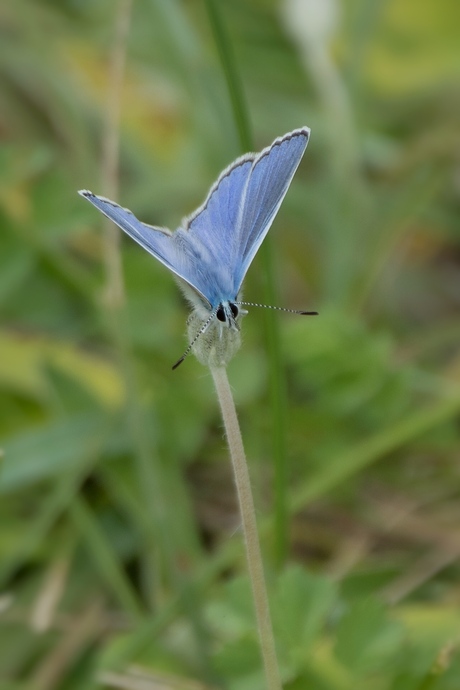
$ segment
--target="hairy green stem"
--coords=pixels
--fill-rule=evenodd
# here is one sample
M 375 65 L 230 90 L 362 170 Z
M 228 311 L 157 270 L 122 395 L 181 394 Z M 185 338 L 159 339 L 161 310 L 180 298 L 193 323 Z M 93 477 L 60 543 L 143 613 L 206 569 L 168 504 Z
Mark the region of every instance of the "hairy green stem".
M 243 530 L 245 539 L 246 553 L 261 647 L 268 690 L 278 690 L 282 688 L 276 655 L 275 643 L 271 621 L 261 553 L 249 473 L 237 415 L 225 367 L 210 367 L 220 405 L 232 462 L 238 497 Z

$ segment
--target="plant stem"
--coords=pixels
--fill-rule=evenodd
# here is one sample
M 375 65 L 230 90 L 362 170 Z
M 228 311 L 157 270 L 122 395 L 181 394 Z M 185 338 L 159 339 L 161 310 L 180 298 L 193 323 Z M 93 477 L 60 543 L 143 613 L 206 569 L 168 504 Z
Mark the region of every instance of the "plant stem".
M 117 199 L 118 195 L 119 153 L 121 104 L 121 93 L 122 89 L 126 56 L 126 45 L 130 24 L 132 0 L 119 0 L 116 16 L 115 36 L 109 62 L 109 74 L 107 98 L 107 103 L 105 113 L 105 136 L 103 140 L 102 165 L 101 175 L 105 194 L 108 198 Z M 106 219 L 104 237 L 104 255 L 106 274 L 106 287 L 108 306 L 115 310 L 124 304 L 125 298 L 124 281 L 119 247 L 120 241 L 120 232 L 111 221 Z
M 249 114 L 244 93 L 242 82 L 240 78 L 230 39 L 215 0 L 205 0 L 205 4 L 207 9 L 211 27 L 214 35 L 216 46 L 220 59 L 225 78 L 240 143 L 241 153 L 246 153 L 253 149 L 252 137 Z
M 128 333 L 125 288 L 120 249 L 120 229 L 109 220 L 105 219 L 103 242 L 103 258 L 105 266 L 105 305 L 107 309 L 109 328 L 117 353 L 126 396 L 127 426 L 132 439 L 139 479 L 139 484 L 145 504 L 145 508 L 149 513 L 151 529 L 145 533 L 146 549 L 149 558 L 158 552 L 158 543 L 163 547 L 162 555 L 166 554 L 164 544 L 158 537 L 162 535 L 162 530 L 155 530 L 155 525 L 160 524 L 163 516 L 160 494 L 157 489 L 158 483 L 152 463 L 152 452 L 142 419 L 143 413 L 140 404 Z M 127 44 L 131 19 L 132 0 L 119 0 L 115 6 L 115 20 L 113 42 L 108 58 L 108 78 L 102 147 L 101 180 L 105 196 L 116 200 L 118 196 L 121 107 Z M 158 597 L 159 583 L 151 577 L 148 582 L 155 582 L 150 587 L 148 594 L 153 608 Z
M 220 405 L 233 466 L 235 483 L 237 488 L 242 525 L 245 539 L 246 553 L 261 647 L 268 690 L 280 690 L 282 686 L 279 673 L 265 581 L 253 499 L 248 468 L 235 407 L 225 367 L 210 367 Z

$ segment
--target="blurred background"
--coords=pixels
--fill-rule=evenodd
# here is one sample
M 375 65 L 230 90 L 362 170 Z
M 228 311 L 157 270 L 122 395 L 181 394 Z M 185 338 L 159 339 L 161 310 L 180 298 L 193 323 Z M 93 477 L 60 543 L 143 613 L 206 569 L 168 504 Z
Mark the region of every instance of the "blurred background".
M 308 124 L 313 129 L 309 147 L 272 229 L 245 282 L 245 299 L 320 311 L 312 320 L 252 310 L 243 323 L 244 344 L 229 368 L 251 470 L 282 672 L 287 690 L 427 690 L 459 690 L 460 584 L 460 426 L 460 227 L 460 4 L 453 0 L 69 0 L 18 0 L 0 5 L 0 384 L 1 388 L 0 561 L 0 678 L 2 690 L 71 690 L 92 688 L 257 690 L 264 688 L 227 451 L 210 375 L 192 356 L 174 373 L 170 368 L 185 349 L 187 308 L 169 272 L 128 238 L 120 238 L 120 254 L 99 213 L 75 193 L 83 187 L 115 198 L 144 221 L 173 228 L 202 202 L 218 173 L 244 150 L 245 137 L 257 151 L 293 128 Z

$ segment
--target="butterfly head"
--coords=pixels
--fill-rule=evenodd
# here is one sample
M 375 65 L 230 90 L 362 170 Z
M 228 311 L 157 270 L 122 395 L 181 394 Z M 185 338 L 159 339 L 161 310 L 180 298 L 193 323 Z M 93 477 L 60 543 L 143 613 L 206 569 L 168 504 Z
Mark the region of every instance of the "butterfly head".
M 190 343 L 184 354 L 172 368 L 176 369 L 192 350 L 200 361 L 207 366 L 225 366 L 239 348 L 241 343 L 240 327 L 239 322 L 243 316 L 247 314 L 247 310 L 243 308 L 233 301 L 223 300 L 215 307 L 210 309 L 202 303 L 195 303 L 194 308 L 187 321 L 189 339 Z
M 238 317 L 247 313 L 245 310 L 240 310 L 238 306 L 234 302 L 228 301 L 224 301 L 219 304 L 215 314 L 217 321 L 226 326 L 232 330 L 239 330 Z

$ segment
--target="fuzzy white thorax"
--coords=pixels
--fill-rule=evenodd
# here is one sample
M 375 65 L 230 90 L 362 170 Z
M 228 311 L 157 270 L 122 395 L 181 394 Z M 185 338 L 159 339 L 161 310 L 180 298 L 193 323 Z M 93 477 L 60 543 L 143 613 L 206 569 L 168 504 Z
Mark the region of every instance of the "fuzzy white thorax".
M 226 366 L 241 346 L 240 321 L 247 311 L 238 307 L 236 316 L 229 300 L 223 300 L 217 308 L 212 309 L 211 305 L 205 304 L 200 296 L 187 285 L 181 282 L 180 286 L 187 300 L 192 307 L 192 311 L 187 321 L 187 333 L 189 342 L 193 344 L 192 350 L 199 361 L 206 366 Z M 218 309 L 223 319 L 219 319 L 217 315 Z M 208 320 L 208 326 L 200 333 Z M 209 322 L 209 318 L 214 313 Z

